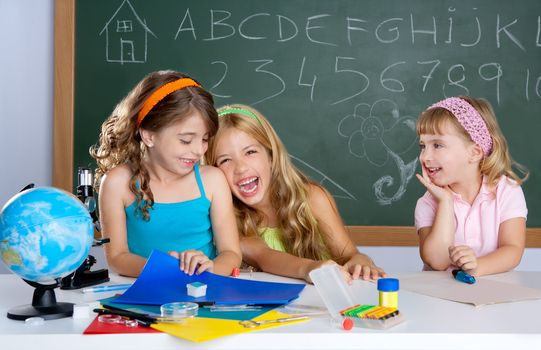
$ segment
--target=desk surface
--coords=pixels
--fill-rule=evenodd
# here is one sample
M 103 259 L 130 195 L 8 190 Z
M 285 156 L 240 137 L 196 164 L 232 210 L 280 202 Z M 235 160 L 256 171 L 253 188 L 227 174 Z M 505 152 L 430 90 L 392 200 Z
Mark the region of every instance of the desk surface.
M 541 323 L 538 316 L 541 312 L 541 300 L 518 302 L 478 307 L 434 298 L 402 290 L 399 295 L 399 305 L 406 318 L 405 322 L 387 330 L 373 330 L 356 328 L 348 332 L 332 327 L 328 317 L 316 317 L 307 322 L 222 338 L 204 343 L 194 343 L 163 334 L 81 335 L 92 319 L 77 320 L 70 318 L 47 321 L 42 326 L 30 326 L 20 321 L 9 320 L 6 316 L 7 310 L 18 305 L 31 303 L 33 289 L 15 275 L 0 275 L 0 343 L 2 349 L 75 349 L 79 350 L 126 349 L 325 349 L 530 349 L 541 349 Z M 511 272 L 485 278 L 541 289 L 541 272 Z M 56 289 L 57 301 L 87 303 L 110 296 L 115 293 L 83 294 L 80 290 L 66 291 Z M 294 304 L 324 306 L 314 287 L 309 284 Z M 369 282 L 360 282 L 366 295 L 366 303 L 377 304 L 377 293 L 375 285 Z M 269 281 L 297 281 L 257 272 L 252 278 Z M 130 279 L 112 275 L 112 283 L 127 283 Z M 390 277 L 400 277 L 400 273 Z

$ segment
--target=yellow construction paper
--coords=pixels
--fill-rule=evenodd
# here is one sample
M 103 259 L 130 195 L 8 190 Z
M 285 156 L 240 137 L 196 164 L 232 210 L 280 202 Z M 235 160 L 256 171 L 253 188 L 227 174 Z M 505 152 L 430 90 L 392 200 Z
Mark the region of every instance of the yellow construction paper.
M 233 320 L 210 318 L 195 317 L 186 319 L 185 322 L 179 324 L 169 323 L 160 323 L 154 324 L 150 327 L 169 334 L 179 338 L 189 340 L 195 342 L 203 342 L 226 336 L 271 328 L 304 321 L 306 320 L 299 320 L 280 323 L 274 323 L 262 325 L 254 328 L 247 328 L 239 324 L 239 320 Z M 272 310 L 253 319 L 254 320 L 270 320 L 280 318 L 289 317 L 291 316 Z

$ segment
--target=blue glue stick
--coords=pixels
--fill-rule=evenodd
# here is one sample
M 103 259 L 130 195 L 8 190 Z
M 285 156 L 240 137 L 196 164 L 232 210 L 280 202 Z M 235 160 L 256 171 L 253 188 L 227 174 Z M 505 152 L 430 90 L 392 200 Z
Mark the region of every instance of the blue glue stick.
M 473 284 L 477 281 L 476 280 L 474 277 L 460 269 L 456 269 L 452 271 L 452 273 L 455 279 L 461 282 L 467 283 L 469 284 Z

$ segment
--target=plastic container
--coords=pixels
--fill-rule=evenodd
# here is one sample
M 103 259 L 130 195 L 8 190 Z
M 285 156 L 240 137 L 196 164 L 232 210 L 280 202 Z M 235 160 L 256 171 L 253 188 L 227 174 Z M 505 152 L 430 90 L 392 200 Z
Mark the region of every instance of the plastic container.
M 398 300 L 399 280 L 394 278 L 382 278 L 377 281 L 377 286 L 379 293 L 379 306 L 398 308 Z
M 348 285 L 345 281 L 343 273 L 337 265 L 326 265 L 310 272 L 309 275 L 329 312 L 334 323 L 340 325 L 343 329 L 347 329 L 344 325 L 350 323 L 344 319 L 351 319 L 355 327 L 369 328 L 374 329 L 385 329 L 393 326 L 405 320 L 404 314 L 399 313 L 395 316 L 385 319 L 365 319 L 353 317 L 345 317 L 340 312 L 358 304 L 363 304 L 363 295 L 355 290 L 355 283 Z
M 198 304 L 189 302 L 174 302 L 172 303 L 163 304 L 160 308 L 161 314 L 159 321 L 163 323 L 182 323 L 186 318 L 190 318 L 196 316 L 198 312 Z
M 309 275 L 329 312 L 332 317 L 341 317 L 340 311 L 359 303 L 355 299 L 352 289 L 347 284 L 344 279 L 344 276 L 337 265 L 325 265 L 320 268 L 311 271 Z
M 371 329 L 386 329 L 394 326 L 404 321 L 405 320 L 404 315 L 400 313 L 396 316 L 384 320 L 374 319 L 350 318 L 353 321 L 354 327 L 366 328 Z

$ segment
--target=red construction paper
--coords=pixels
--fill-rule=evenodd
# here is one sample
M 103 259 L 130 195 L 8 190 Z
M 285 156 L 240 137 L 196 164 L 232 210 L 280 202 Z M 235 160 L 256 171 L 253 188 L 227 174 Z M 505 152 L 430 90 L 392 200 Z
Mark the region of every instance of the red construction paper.
M 96 316 L 92 323 L 86 328 L 83 334 L 87 335 L 92 334 L 113 334 L 136 333 L 160 333 L 160 332 L 150 327 L 136 326 L 138 327 L 129 327 L 123 324 L 100 322 L 98 320 L 98 316 Z

